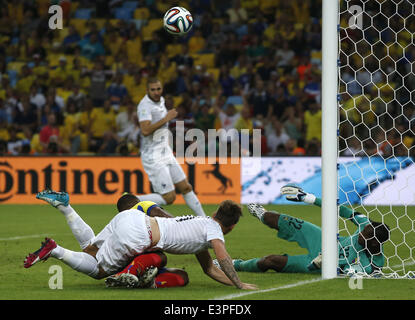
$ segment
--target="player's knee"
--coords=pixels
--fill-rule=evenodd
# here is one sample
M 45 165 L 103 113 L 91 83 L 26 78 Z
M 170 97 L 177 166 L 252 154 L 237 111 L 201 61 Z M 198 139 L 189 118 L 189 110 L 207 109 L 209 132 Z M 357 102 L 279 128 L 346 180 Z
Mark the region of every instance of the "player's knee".
M 107 277 L 108 276 L 107 272 L 106 272 L 100 267 L 99 266 L 99 270 L 98 274 L 97 274 L 93 276 L 90 276 L 97 280 L 99 280 Z
M 279 272 L 281 272 L 285 266 L 288 258 L 286 256 L 278 255 L 269 255 L 264 257 L 259 260 L 257 265 L 259 269 L 263 270 L 261 271 L 266 271 L 270 269 Z
M 162 252 L 157 252 L 159 251 L 155 252 L 160 258 L 161 260 L 160 264 L 160 268 L 162 268 L 166 266 L 167 264 L 167 256 Z
M 172 192 L 170 192 L 166 194 L 162 195 L 163 199 L 165 200 L 167 204 L 173 204 L 176 199 L 176 194 L 173 190 Z
M 191 184 L 190 183 L 186 183 L 181 190 L 180 189 L 181 194 L 186 194 L 192 191 L 193 189 Z
M 83 248 L 83 250 L 82 251 L 94 257 L 95 258 L 96 256 L 96 252 L 97 254 L 98 248 L 94 245 L 88 245 L 87 247 Z
M 264 224 L 265 224 L 271 228 L 276 229 L 278 229 L 278 223 L 280 215 L 280 214 L 270 211 L 266 211 L 263 216 L 263 220 Z
M 189 278 L 187 272 L 183 270 L 177 270 L 176 273 L 182 278 L 183 282 L 182 286 L 186 286 L 189 282 Z

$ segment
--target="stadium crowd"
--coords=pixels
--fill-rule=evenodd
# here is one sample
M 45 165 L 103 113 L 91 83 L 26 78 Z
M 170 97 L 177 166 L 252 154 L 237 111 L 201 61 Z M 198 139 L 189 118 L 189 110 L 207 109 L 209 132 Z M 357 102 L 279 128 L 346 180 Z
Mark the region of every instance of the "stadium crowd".
M 131 1 L 88 1 L 12 0 L 1 6 L 0 19 L 0 154 L 139 154 L 139 128 L 136 113 L 136 105 L 146 93 L 146 79 L 150 76 L 157 76 L 163 84 L 166 108 L 177 108 L 178 117 L 169 124 L 174 134 L 177 121 L 184 121 L 184 128 L 214 129 L 261 129 L 262 155 L 320 155 L 321 144 L 321 0 L 245 0 L 223 1 L 216 0 L 160 1 L 149 0 Z M 162 29 L 162 20 L 165 10 L 174 5 L 186 6 L 193 15 L 194 25 L 190 33 L 182 37 L 174 37 Z M 343 150 L 345 155 L 356 154 L 361 143 L 349 137 L 351 130 L 349 112 L 357 111 L 356 120 L 366 110 L 356 108 L 354 102 L 342 117 Z M 59 4 L 63 10 L 63 29 L 51 29 L 48 24 L 51 14 L 47 11 L 52 4 Z M 364 97 L 357 86 L 350 86 L 346 70 L 342 70 L 344 84 L 342 97 L 345 102 L 355 101 L 356 93 Z M 409 148 L 414 142 L 413 134 L 404 141 Z M 412 108 L 403 119 L 412 119 Z M 367 90 L 367 95 L 374 94 L 375 90 Z M 397 132 L 398 136 L 402 142 L 402 132 Z M 347 56 L 347 47 L 342 47 Z

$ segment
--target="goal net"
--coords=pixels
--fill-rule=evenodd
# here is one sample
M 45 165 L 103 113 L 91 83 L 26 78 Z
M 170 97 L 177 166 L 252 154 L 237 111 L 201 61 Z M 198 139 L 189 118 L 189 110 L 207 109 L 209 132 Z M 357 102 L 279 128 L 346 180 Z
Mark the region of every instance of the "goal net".
M 338 191 L 339 205 L 346 205 L 367 216 L 370 220 L 386 224 L 390 230 L 390 239 L 383 243 L 384 268 L 369 275 L 391 278 L 413 278 L 415 274 L 415 211 L 415 134 L 415 2 L 411 0 L 341 0 L 339 4 L 338 81 L 339 128 L 338 137 Z M 357 228 L 348 221 L 340 218 L 339 223 L 339 236 L 351 236 Z M 351 265 L 350 272 L 368 276 L 366 272 Z

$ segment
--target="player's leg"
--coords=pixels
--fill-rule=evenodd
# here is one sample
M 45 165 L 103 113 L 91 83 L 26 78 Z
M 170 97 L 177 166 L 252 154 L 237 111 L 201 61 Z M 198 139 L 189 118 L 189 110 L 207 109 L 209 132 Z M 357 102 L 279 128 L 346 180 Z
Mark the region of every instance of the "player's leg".
M 157 193 L 149 193 L 151 194 L 147 194 L 137 195 L 137 196 L 140 200 L 141 201 L 150 201 L 154 202 L 159 205 L 164 205 L 169 204 L 172 202 L 168 203 L 166 200 L 163 196 Z M 170 196 L 169 194 L 168 196 Z
M 192 187 L 189 182 L 185 179 L 177 183 L 176 186 L 178 190 L 182 195 L 186 203 L 193 212 L 198 216 L 202 216 L 202 217 L 206 216 L 206 215 L 200 202 L 198 198 L 194 192 Z
M 260 258 L 254 258 L 246 260 L 240 259 L 236 259 L 232 260 L 233 265 L 236 271 L 253 272 L 265 272 L 271 269 L 278 272 L 282 272 L 282 271 L 286 265 L 288 260 L 288 256 L 284 255 L 270 255 Z M 221 268 L 219 264 L 216 259 L 212 262 L 220 269 Z
M 290 273 L 308 273 L 317 270 L 314 268 L 310 268 L 312 261 L 312 257 L 307 254 L 305 255 L 298 255 L 294 256 L 286 255 L 268 255 L 264 257 L 260 258 L 255 258 L 247 260 L 243 260 L 239 259 L 233 261 L 234 267 L 236 271 L 255 272 L 265 272 L 269 270 L 273 270 L 277 272 Z
M 170 268 L 158 268 L 153 266 L 149 266 L 142 274 L 137 276 L 130 273 L 119 273 L 115 275 L 108 277 L 105 281 L 107 287 L 115 287 L 138 288 L 158 288 L 177 287 L 186 286 L 189 281 L 188 275 L 186 271 L 180 269 Z
M 99 268 L 97 260 L 92 256 L 84 252 L 77 252 L 69 250 L 58 245 L 56 243 L 53 239 L 47 238 L 42 244 L 41 248 L 27 256 L 24 262 L 24 267 L 28 268 L 32 266 L 36 263 L 40 261 L 46 261 L 50 257 L 60 260 L 75 270 L 96 279 L 99 279 L 106 276 L 105 270 Z
M 166 266 L 167 262 L 167 257 L 162 251 L 156 251 L 158 252 L 144 253 L 137 256 L 121 271 L 117 274 L 125 273 L 129 273 L 138 276 L 144 273 L 145 270 L 150 267 L 156 267 L 160 269 Z
M 288 261 L 288 256 L 284 255 L 270 255 L 260 258 L 255 258 L 247 260 L 237 259 L 232 262 L 236 271 L 255 272 L 265 272 L 269 270 L 273 270 L 277 272 L 282 272 Z
M 147 174 L 152 185 L 153 189 L 155 193 L 140 195 L 136 196 L 142 201 L 150 201 L 154 202 L 159 205 L 163 205 L 170 204 L 174 202 L 176 197 L 175 188 L 172 180 L 170 176 L 170 172 L 167 166 L 162 164 L 156 167 L 152 167 L 143 164 L 144 169 Z
M 292 241 L 297 242 L 300 246 L 309 250 L 311 254 L 318 254 L 321 249 L 321 228 L 309 222 L 291 216 L 270 211 L 266 211 L 263 207 L 257 204 L 249 204 L 248 209 L 251 214 L 256 217 L 262 222 L 271 228 L 278 230 L 278 237 L 291 242 Z
M 299 246 L 308 250 L 308 254 L 298 256 L 272 255 L 265 259 L 261 260 L 260 265 L 263 269 L 257 266 L 261 271 L 266 267 L 272 266 L 270 269 L 283 272 L 309 272 L 308 267 L 312 260 L 320 254 L 321 250 L 321 229 L 317 226 L 304 220 L 292 217 L 288 215 L 265 210 L 262 206 L 255 204 L 251 204 L 247 206 L 251 214 L 258 218 L 262 222 L 273 229 L 278 230 L 278 237 L 291 242 L 297 242 Z M 250 264 L 255 265 L 254 260 Z M 255 262 L 259 263 L 260 259 Z
M 258 204 L 252 203 L 247 205 L 247 207 L 250 213 L 255 217 L 259 219 L 259 220 L 270 228 L 278 230 L 278 223 L 280 215 L 279 213 L 271 211 L 267 211 L 264 207 Z
M 192 210 L 198 216 L 206 216 L 206 215 L 200 202 L 193 190 L 192 186 L 188 181 L 182 168 L 176 159 L 169 165 L 170 175 L 175 186 L 179 193 L 181 193 L 186 203 Z
M 155 278 L 155 287 L 158 288 L 177 287 L 186 286 L 189 282 L 189 278 L 187 272 L 181 269 L 171 268 L 162 268 L 158 273 L 156 277 Z
M 87 224 L 85 222 L 71 206 L 69 203 L 69 197 L 68 193 L 64 192 L 57 192 L 50 190 L 44 190 L 46 191 L 39 192 L 36 196 L 37 199 L 43 200 L 47 202 L 57 209 L 64 215 L 71 230 L 80 245 L 81 249 L 87 248 L 91 241 L 95 236 L 95 235 L 91 227 Z

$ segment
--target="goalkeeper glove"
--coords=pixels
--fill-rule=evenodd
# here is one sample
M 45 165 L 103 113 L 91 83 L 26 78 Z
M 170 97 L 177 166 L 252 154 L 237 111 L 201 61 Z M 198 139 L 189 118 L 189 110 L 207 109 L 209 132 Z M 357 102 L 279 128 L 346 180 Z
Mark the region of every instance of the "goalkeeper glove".
M 286 195 L 286 199 L 290 201 L 299 202 L 303 202 L 305 197 L 307 194 L 299 187 L 295 185 L 291 184 L 287 184 L 281 188 L 281 194 Z
M 319 255 L 313 259 L 311 263 L 307 266 L 308 270 L 313 271 L 321 269 L 322 260 L 322 256 L 320 252 Z
M 304 202 L 310 204 L 314 204 L 316 199 L 316 196 L 310 193 L 306 193 L 302 188 L 293 184 L 287 184 L 281 188 L 281 194 L 286 195 L 286 199 L 290 201 L 300 202 Z

